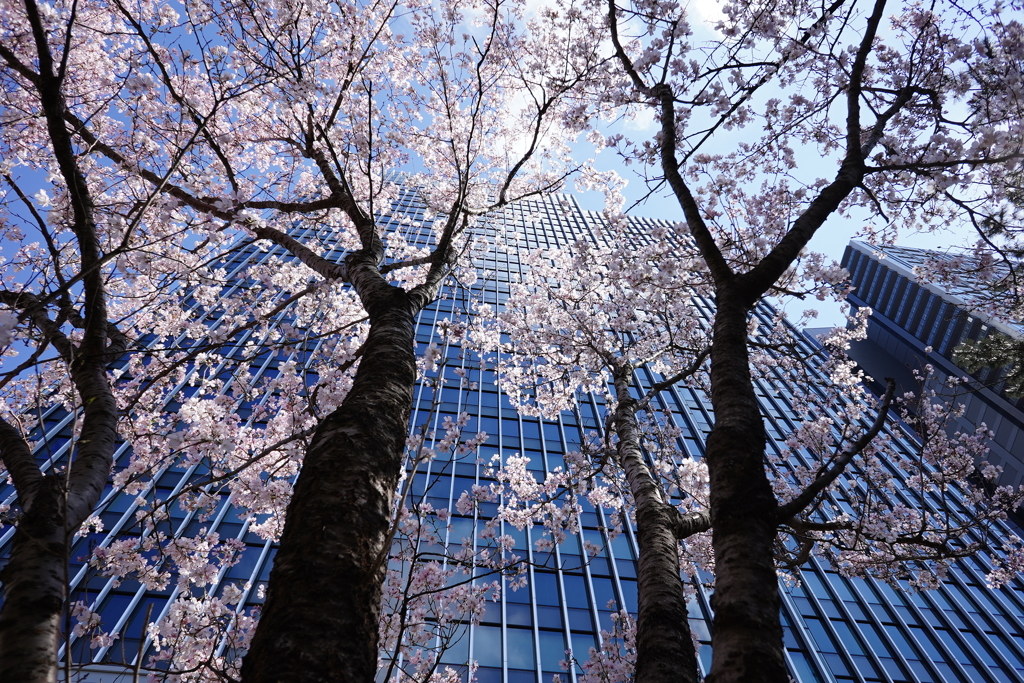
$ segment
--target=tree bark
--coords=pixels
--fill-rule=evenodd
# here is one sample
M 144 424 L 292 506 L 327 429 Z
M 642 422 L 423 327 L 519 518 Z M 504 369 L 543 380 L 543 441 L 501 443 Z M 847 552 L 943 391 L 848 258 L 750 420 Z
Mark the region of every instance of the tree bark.
M 616 370 L 615 382 L 618 404 L 615 414 L 615 429 L 619 440 L 617 458 L 626 476 L 634 500 L 639 548 L 637 571 L 638 585 L 638 612 L 636 642 L 637 656 L 634 683 L 694 683 L 698 680 L 696 656 L 691 636 L 678 556 L 678 541 L 673 524 L 679 512 L 663 500 L 661 488 L 650 473 L 640 448 L 640 433 L 636 418 L 637 401 L 630 396 L 628 370 Z
M 65 474 L 45 475 L 31 469 L 35 462 L 21 434 L 6 422 L 0 428 L 0 457 L 14 476 L 23 514 L 14 537 L 11 557 L 2 572 L 4 603 L 0 611 L 0 669 L 8 680 L 29 683 L 49 683 L 57 681 L 57 647 L 60 640 L 59 620 L 66 606 L 67 555 L 70 538 L 96 507 L 109 475 L 117 442 L 117 406 L 106 376 L 108 353 L 124 351 L 123 336 L 115 332 L 119 342 L 108 347 L 108 338 L 115 328 L 108 322 L 104 276 L 90 189 L 81 170 L 65 122 L 66 104 L 61 90 L 63 74 L 55 72 L 44 26 L 35 2 L 25 0 L 26 14 L 31 26 L 39 62 L 39 74 L 36 83 L 50 144 L 71 199 L 72 227 L 81 261 L 80 272 L 84 294 L 83 336 L 76 347 L 49 318 L 40 299 L 29 293 L 4 300 L 5 304 L 22 309 L 61 354 L 82 405 L 82 428 Z
M 24 510 L 14 537 L 9 563 L 0 571 L 4 600 L 0 615 L 0 668 L 7 680 L 31 683 L 49 683 L 57 681 L 57 651 L 60 640 L 60 619 L 66 606 L 66 577 L 67 553 L 71 537 L 95 508 L 107 480 L 117 442 L 117 407 L 105 378 L 104 363 L 94 361 L 85 368 L 72 369 L 72 377 L 83 403 L 82 431 L 75 448 L 75 459 L 68 474 L 39 475 L 26 487 L 19 484 L 18 495 Z M 0 439 L 0 457 L 6 463 L 34 463 L 27 445 L 15 429 L 4 422 Z
M 706 443 L 706 459 L 709 470 L 713 546 L 716 560 L 715 592 L 710 602 L 714 611 L 713 628 L 712 674 L 705 679 L 711 683 L 785 683 L 789 676 L 784 663 L 778 582 L 773 559 L 776 501 L 764 467 L 766 436 L 750 373 L 746 340 L 748 307 L 736 301 L 736 294 L 725 287 L 718 292 L 711 358 L 711 382 L 715 424 Z
M 65 601 L 65 539 L 63 519 L 64 505 L 61 481 L 54 477 L 44 477 L 33 498 L 33 503 L 20 521 L 13 541 L 10 559 L 0 574 L 3 585 L 4 604 L 0 616 L 0 667 L 6 680 L 55 683 L 57 679 L 57 652 L 60 641 L 60 623 Z
M 376 674 L 379 617 L 387 541 L 394 495 L 400 475 L 416 370 L 414 350 L 414 317 L 418 309 L 406 292 L 383 281 L 372 264 L 363 282 L 350 256 L 349 272 L 370 316 L 370 330 L 351 390 L 342 404 L 318 426 L 297 479 L 258 628 L 241 668 L 245 683 L 276 683 L 282 681 L 368 683 Z

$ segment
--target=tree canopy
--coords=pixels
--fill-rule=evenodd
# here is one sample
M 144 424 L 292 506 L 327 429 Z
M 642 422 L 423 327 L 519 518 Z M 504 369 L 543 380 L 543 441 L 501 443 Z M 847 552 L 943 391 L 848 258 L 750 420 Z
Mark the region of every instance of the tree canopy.
M 460 439 L 468 418 L 450 419 L 431 448 L 426 433 L 406 439 L 418 376 L 442 393 L 437 350 L 416 340 L 415 317 L 447 289 L 470 298 L 479 277 L 472 255 L 503 249 L 487 222 L 517 201 L 560 189 L 571 177 L 608 194 L 603 244 L 529 256 L 533 269 L 502 310 L 476 309 L 475 343 L 483 353 L 501 351 L 502 383 L 524 411 L 554 415 L 582 391 L 609 392 L 608 431 L 558 482 L 567 490 L 605 480 L 622 525 L 634 514 L 643 550 L 636 681 L 697 678 L 678 569 L 716 571 L 713 681 L 784 681 L 777 573 L 818 546 L 850 572 L 894 580 L 912 566 L 920 586 L 935 583 L 949 559 L 992 549 L 987 530 L 1022 494 L 970 483 L 984 435 L 945 435 L 941 410 L 917 412 L 921 449 L 907 466 L 921 491 L 967 490 L 977 511 L 952 521 L 900 502 L 884 466 L 882 424 L 903 397 L 868 397 L 841 352 L 849 331 L 834 336 L 827 387 L 806 378 L 792 330 L 781 322 L 764 330 L 750 316 L 764 296 L 842 297 L 847 274 L 807 248 L 813 236 L 842 220 L 864 220 L 879 237 L 958 221 L 978 227 L 982 250 L 1013 254 L 1022 133 L 1024 27 L 999 3 L 730 2 L 715 26 L 696 24 L 688 7 L 675 2 L 563 2 L 538 8 L 513 0 L 450 2 L 134 2 L 86 0 L 6 3 L 0 22 L 0 167 L 5 255 L 0 340 L 6 343 L 0 457 L 18 496 L 5 521 L 17 522 L 0 613 L 0 661 L 23 680 L 54 680 L 65 617 L 100 648 L 112 645 L 87 603 L 69 604 L 67 562 L 86 551 L 96 572 L 174 593 L 173 605 L 148 628 L 161 660 L 187 678 L 239 677 L 245 680 L 371 680 L 381 660 L 387 676 L 448 677 L 434 652 L 456 637 L 449 623 L 478 615 L 490 585 L 456 578 L 465 567 L 515 575 L 518 566 L 492 528 L 441 564 L 429 556 L 448 515 L 409 503 L 405 469 L 442 451 L 472 454 L 482 437 Z M 240 543 L 202 528 L 229 496 L 253 533 L 279 544 L 261 613 L 238 609 L 244 593 L 205 591 L 239 558 Z M 639 168 L 651 192 L 669 192 L 679 206 L 675 227 L 637 236 L 625 229 L 617 180 L 579 157 L 580 136 Z M 706 393 L 716 416 L 702 463 L 678 456 L 651 406 L 658 390 L 684 382 Z M 788 438 L 805 463 L 793 469 L 770 458 L 754 383 L 780 367 L 799 386 L 805 420 Z M 124 538 L 89 548 L 92 511 L 105 495 L 137 495 Z M 57 404 L 67 419 L 62 441 L 39 441 Z M 834 496 L 851 476 L 862 483 L 849 508 L 837 513 Z M 164 492 L 160 477 L 172 470 L 192 472 L 187 486 Z M 999 556 L 999 581 L 1019 570 L 1020 552 Z M 616 121 L 652 120 L 654 133 L 628 133 Z M 513 464 L 497 474 L 502 486 L 523 486 Z M 447 322 L 446 339 L 467 340 L 465 323 Z M 640 365 L 659 374 L 650 387 L 634 384 Z M 841 405 L 841 420 L 819 417 L 822 405 Z

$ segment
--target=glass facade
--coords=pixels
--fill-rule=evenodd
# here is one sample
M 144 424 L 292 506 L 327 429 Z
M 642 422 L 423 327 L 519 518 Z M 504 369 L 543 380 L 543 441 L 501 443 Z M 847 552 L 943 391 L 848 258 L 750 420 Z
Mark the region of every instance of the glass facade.
M 1024 325 L 1017 323 L 997 323 L 978 311 L 971 301 L 979 287 L 969 274 L 961 278 L 960 284 L 947 290 L 935 283 L 918 282 L 914 269 L 952 258 L 939 252 L 896 246 L 875 247 L 852 241 L 845 251 L 842 264 L 850 273 L 853 290 L 848 299 L 855 308 L 870 307 L 873 311 L 868 324 L 868 341 L 853 346 L 850 356 L 874 377 L 895 376 L 902 391 L 918 391 L 918 381 L 912 375 L 913 370 L 922 371 L 926 363 L 937 370 L 929 386 L 948 399 L 964 407 L 964 414 L 957 422 L 957 428 L 968 431 L 983 423 L 991 432 L 989 461 L 1004 468 L 999 484 L 1017 486 L 1024 482 L 1024 399 L 1006 396 L 998 369 L 984 369 L 972 374 L 972 382 L 954 393 L 942 386 L 946 378 L 968 376 L 953 360 L 954 349 L 964 341 L 981 339 L 995 329 L 1018 339 L 1024 334 Z
M 799 571 L 800 585 L 782 585 L 786 662 L 797 682 L 872 681 L 928 683 L 1024 681 L 1024 582 L 1017 580 L 999 591 L 986 588 L 984 576 L 989 568 L 980 560 L 957 561 L 941 589 L 929 592 L 899 591 L 882 582 L 844 578 L 823 559 L 812 556 Z M 456 622 L 440 662 L 464 669 L 471 659 L 477 663 L 475 678 L 483 683 L 550 683 L 554 674 L 575 683 L 582 673 L 577 665 L 562 669 L 569 649 L 580 662 L 612 626 L 613 608 L 637 609 L 636 540 L 632 530 L 610 539 L 608 511 L 583 503 L 580 531 L 552 549 L 539 550 L 536 537 L 506 524 L 499 530 L 513 539 L 512 550 L 530 560 L 523 587 L 503 590 L 485 605 L 478 623 Z M 463 290 L 451 289 L 419 315 L 417 341 L 422 352 L 434 343 L 440 350 L 439 364 L 417 384 L 409 433 L 444 434 L 444 419 L 469 414 L 462 438 L 488 433 L 477 453 L 439 452 L 434 460 L 408 465 L 409 499 L 413 504 L 451 511 L 435 542 L 454 548 L 478 532 L 500 502 L 485 503 L 466 514 L 457 513 L 463 493 L 490 482 L 487 464 L 493 456 L 526 455 L 538 478 L 563 463 L 566 454 L 578 448 L 588 432 L 603 429 L 605 399 L 599 394 L 580 395 L 576 407 L 553 420 L 521 416 L 497 387 L 494 376 L 440 330 L 466 317 L 467 303 Z M 70 637 L 66 645 L 75 664 L 88 664 L 89 680 L 131 680 L 133 667 L 158 654 L 143 625 L 164 617 L 180 597 L 176 582 L 154 591 L 137 581 L 103 577 L 85 564 L 89 549 L 144 535 L 135 514 L 144 496 L 172 497 L 197 480 L 197 465 L 178 461 L 156 474 L 143 492 L 109 488 L 97 510 L 105 530 L 79 539 L 71 551 L 72 600 L 81 600 L 102 616 L 105 631 L 118 631 L 120 638 L 109 646 L 90 648 L 86 638 Z M 581 239 L 600 241 L 603 224 L 600 214 L 583 211 L 569 195 L 523 201 L 481 224 L 481 232 L 501 235 L 511 249 L 487 251 L 473 262 L 482 279 L 473 287 L 487 302 L 498 306 L 508 295 L 508 283 L 520 269 L 516 249 L 564 246 Z M 217 501 L 207 512 L 174 506 L 166 523 L 179 535 L 216 534 L 244 545 L 239 562 L 219 573 L 208 590 L 219 594 L 231 586 L 242 587 L 236 611 L 244 614 L 259 606 L 276 548 L 252 529 L 266 520 L 258 516 L 240 516 L 229 495 L 210 488 Z M 899 282 L 874 263 L 853 264 L 897 318 L 915 319 L 933 335 L 945 336 L 949 321 L 915 283 Z M 700 458 L 714 418 L 702 392 L 678 385 L 660 394 L 658 407 L 680 429 L 679 448 L 691 458 Z M 785 453 L 784 441 L 797 424 L 788 378 L 782 371 L 757 383 L 772 455 Z M 56 405 L 44 413 L 37 452 L 45 470 L 61 467 L 68 456 L 74 416 Z M 261 352 L 245 357 L 251 373 L 275 375 L 285 363 L 306 364 L 329 339 L 295 343 L 284 353 Z M 694 582 L 689 623 L 702 644 L 698 656 L 705 673 L 710 663 L 710 576 Z M 249 245 L 237 249 L 225 264 L 225 293 L 246 283 L 231 276 L 256 260 L 288 257 L 281 249 Z M 424 220 L 424 207 L 410 189 L 399 197 L 388 220 L 395 230 Z M 885 428 L 896 449 L 912 450 L 914 438 L 893 421 Z M 629 228 L 637 237 L 652 226 L 672 227 L 665 221 L 631 218 Z M 956 515 L 964 501 L 955 494 L 943 501 L 925 501 Z M 753 314 L 766 328 L 774 324 L 776 312 L 763 304 Z M 202 369 L 193 363 L 170 402 L 183 401 L 189 390 L 188 374 Z M 129 467 L 131 455 L 126 446 L 117 454 L 117 472 Z M 9 549 L 13 528 L 2 528 L 0 557 Z M 284 306 L 277 315 L 277 325 L 291 324 L 292 309 Z M 212 331 L 220 324 L 215 301 L 206 321 Z M 13 503 L 13 487 L 0 486 L 0 502 Z M 296 231 L 298 240 L 323 239 L 313 231 Z M 636 379 L 648 386 L 658 378 L 645 370 Z M 810 339 L 799 342 L 810 357 L 818 350 Z M 800 462 L 776 459 L 780 473 Z M 213 370 L 230 378 L 232 366 L 227 362 Z M 226 644 L 216 656 L 233 655 Z M 588 558 L 587 546 L 601 548 Z M 241 412 L 256 410 L 243 402 Z M 441 372 L 448 383 L 435 382 Z M 892 477 L 904 476 L 893 466 Z

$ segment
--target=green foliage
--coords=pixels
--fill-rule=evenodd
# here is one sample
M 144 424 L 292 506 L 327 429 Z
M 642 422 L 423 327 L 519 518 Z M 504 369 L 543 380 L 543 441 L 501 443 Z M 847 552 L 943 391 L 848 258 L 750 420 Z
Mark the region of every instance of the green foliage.
M 985 369 L 995 369 L 1000 371 L 1000 378 L 1005 382 L 1004 391 L 1009 397 L 1018 398 L 1024 396 L 1024 339 L 1015 339 L 1001 332 L 993 331 L 983 339 L 965 341 L 954 350 L 954 360 L 968 372 L 975 373 Z

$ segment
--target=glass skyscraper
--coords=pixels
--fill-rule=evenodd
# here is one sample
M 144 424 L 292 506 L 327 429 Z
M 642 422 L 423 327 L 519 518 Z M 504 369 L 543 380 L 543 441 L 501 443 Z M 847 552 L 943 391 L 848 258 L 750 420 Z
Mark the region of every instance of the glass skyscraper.
M 955 392 L 940 387 L 946 378 L 969 375 L 955 363 L 954 351 L 964 340 L 976 340 L 997 331 L 1016 339 L 1024 337 L 1024 322 L 1000 322 L 980 312 L 979 283 L 968 273 L 956 287 L 918 281 L 913 270 L 931 261 L 941 262 L 952 257 L 941 252 L 897 246 L 876 247 L 856 241 L 847 246 L 842 262 L 851 274 L 852 292 L 848 299 L 855 308 L 870 307 L 873 311 L 868 323 L 868 339 L 854 344 L 850 356 L 875 377 L 895 377 L 903 390 L 916 391 L 918 382 L 911 373 L 930 363 L 937 371 L 929 385 L 964 407 L 964 414 L 956 420 L 956 427 L 967 432 L 983 422 L 990 431 L 988 462 L 1004 467 L 999 484 L 1017 486 L 1024 482 L 1024 398 L 1008 397 L 1001 383 L 998 370 L 986 369 L 974 374 L 975 381 Z
M 981 560 L 956 561 L 941 589 L 929 592 L 899 591 L 882 582 L 846 579 L 814 555 L 799 571 L 800 585 L 782 587 L 786 659 L 793 677 L 801 683 L 836 681 L 977 682 L 1024 681 L 1024 582 L 1017 580 L 999 591 L 985 586 L 986 567 Z M 549 551 L 537 550 L 536 538 L 507 525 L 499 531 L 514 538 L 513 550 L 531 561 L 523 588 L 500 591 L 499 600 L 488 602 L 478 623 L 461 622 L 440 662 L 459 668 L 476 661 L 475 678 L 483 683 L 550 683 L 554 674 L 574 683 L 582 676 L 578 666 L 561 667 L 569 649 L 580 662 L 611 627 L 612 604 L 636 611 L 636 541 L 631 529 L 610 541 L 608 512 L 583 503 L 580 531 Z M 462 493 L 489 482 L 487 464 L 493 456 L 525 455 L 539 477 L 563 463 L 564 455 L 578 448 L 588 432 L 602 429 L 605 405 L 600 394 L 579 395 L 576 407 L 553 421 L 521 416 L 499 390 L 492 372 L 459 347 L 456 337 L 439 334 L 467 316 L 466 292 L 452 288 L 419 316 L 417 339 L 421 352 L 433 344 L 440 352 L 439 364 L 417 385 L 409 435 L 432 429 L 441 437 L 445 419 L 468 413 L 464 439 L 482 430 L 489 435 L 476 454 L 443 453 L 409 471 L 409 500 L 452 511 L 436 545 L 458 547 L 501 502 L 486 503 L 468 514 L 457 513 Z M 136 516 L 140 496 L 171 497 L 203 476 L 194 465 L 178 462 L 157 473 L 142 492 L 109 488 L 97 510 L 106 530 L 80 538 L 71 551 L 71 601 L 81 600 L 102 616 L 104 630 L 120 634 L 114 643 L 91 649 L 86 638 L 69 637 L 67 647 L 80 675 L 91 680 L 131 680 L 137 663 L 145 670 L 156 651 L 143 626 L 161 618 L 182 595 L 172 580 L 164 590 L 150 590 L 137 581 L 103 577 L 85 563 L 91 548 L 146 535 Z M 578 240 L 600 241 L 601 214 L 582 210 L 571 196 L 553 196 L 521 202 L 482 222 L 481 232 L 501 235 L 512 248 L 477 254 L 474 264 L 482 278 L 472 287 L 488 304 L 500 305 L 520 265 L 516 249 L 567 246 Z M 220 572 L 207 590 L 219 593 L 239 586 L 238 613 L 248 613 L 259 606 L 276 548 L 252 529 L 267 520 L 240 514 L 229 496 L 210 486 L 216 501 L 209 515 L 172 505 L 166 524 L 178 534 L 195 536 L 199 529 L 245 545 L 239 562 Z M 713 421 L 708 400 L 699 390 L 676 386 L 659 395 L 660 408 L 681 431 L 678 446 L 687 457 L 700 458 Z M 787 378 L 782 372 L 757 384 L 772 453 L 781 454 L 797 420 Z M 56 404 L 43 413 L 37 455 L 47 471 L 63 466 L 69 454 L 74 416 Z M 247 285 L 243 271 L 256 261 L 289 257 L 279 247 L 241 244 L 224 263 L 224 295 Z M 286 362 L 302 367 L 328 339 L 298 341 L 285 353 L 266 353 L 246 359 L 253 376 L 274 376 Z M 698 580 L 690 606 L 690 625 L 702 644 L 698 654 L 704 671 L 710 662 L 710 588 Z M 414 191 L 405 189 L 384 222 L 397 229 L 425 220 L 424 207 Z M 885 427 L 895 449 L 912 450 L 914 437 L 893 420 Z M 672 227 L 663 220 L 629 218 L 629 229 L 639 236 L 652 226 Z M 770 327 L 777 314 L 764 303 L 753 312 L 760 323 Z M 13 529 L 7 525 L 0 536 L 0 557 L 9 550 Z M 131 455 L 126 446 L 118 452 L 116 471 L 128 468 Z M 218 306 L 206 303 L 208 326 L 216 329 Z M 801 339 L 802 350 L 813 359 L 819 351 L 811 340 Z M 13 504 L 13 486 L 0 487 L 0 502 Z M 297 240 L 324 239 L 313 230 L 295 231 Z M 291 325 L 290 308 L 280 310 L 275 325 Z M 230 352 L 217 375 L 231 377 Z M 184 400 L 190 386 L 186 375 L 176 400 Z M 961 501 L 955 494 L 946 503 L 956 515 Z M 655 382 L 654 372 L 638 373 L 639 382 Z M 449 380 L 444 386 L 433 382 L 438 371 Z M 602 549 L 589 559 L 585 543 Z M 227 644 L 214 655 L 233 656 Z M 155 661 L 156 677 L 168 664 Z M 153 338 L 152 344 L 175 342 Z

